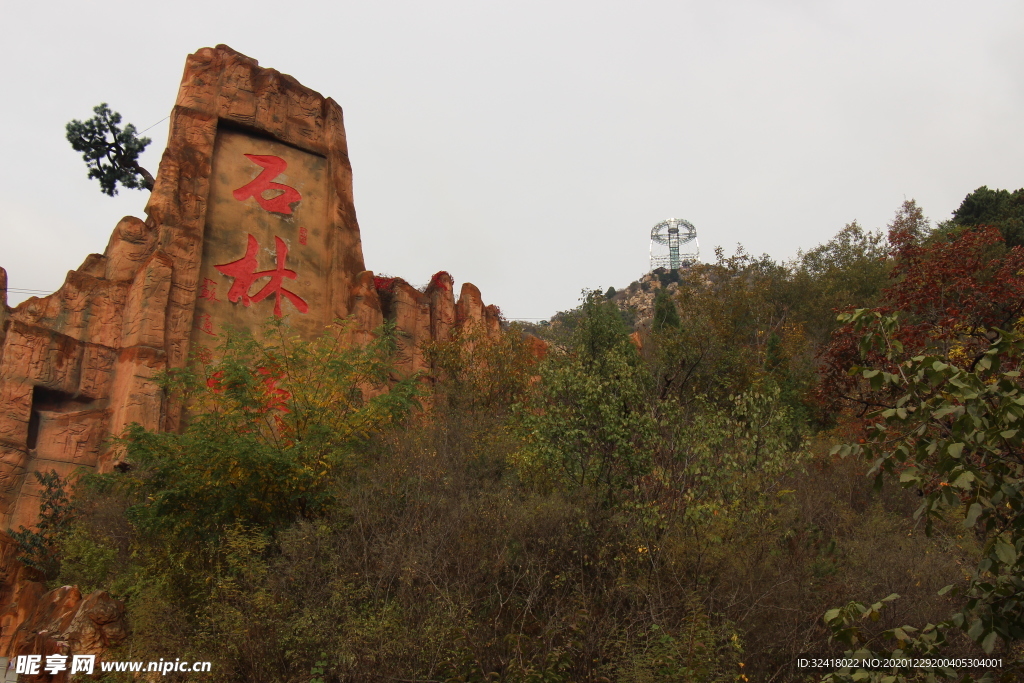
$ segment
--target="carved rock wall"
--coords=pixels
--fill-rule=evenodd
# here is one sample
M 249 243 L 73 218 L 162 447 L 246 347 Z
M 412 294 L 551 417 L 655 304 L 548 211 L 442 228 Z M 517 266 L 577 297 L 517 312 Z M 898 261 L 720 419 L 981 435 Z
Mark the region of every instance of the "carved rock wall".
M 351 173 L 340 106 L 298 82 L 224 46 L 203 49 L 188 57 L 178 97 L 170 118 L 170 134 L 147 210 L 147 220 L 126 217 L 118 223 L 103 254 L 91 254 L 52 296 L 29 299 L 11 311 L 6 304 L 6 273 L 0 279 L 0 452 L 0 517 L 5 528 L 31 524 L 38 511 L 38 499 L 33 472 L 54 469 L 65 476 L 78 467 L 110 469 L 116 456 L 102 445 L 134 421 L 148 428 L 176 429 L 182 407 L 167 402 L 155 378 L 169 368 L 183 367 L 188 357 L 203 246 L 213 153 L 219 129 L 242 130 L 295 147 L 324 160 L 326 168 L 327 256 L 329 309 L 322 322 L 349 314 L 351 288 L 364 266 L 351 189 Z
M 365 268 L 352 197 L 351 171 L 341 109 L 335 102 L 225 46 L 201 49 L 188 57 L 178 97 L 170 117 L 170 134 L 144 220 L 127 216 L 117 224 L 103 254 L 90 254 L 54 294 L 7 307 L 7 273 L 0 268 L 0 529 L 32 525 L 38 516 L 40 493 L 33 473 L 55 470 L 64 477 L 81 468 L 111 471 L 119 455 L 106 444 L 133 422 L 150 429 L 174 430 L 180 426 L 182 407 L 168 400 L 158 383 L 160 373 L 186 364 L 197 326 L 196 309 L 206 234 L 214 152 L 220 131 L 288 145 L 319 159 L 327 221 L 314 228 L 296 227 L 297 245 L 315 232 L 328 253 L 316 252 L 327 303 L 319 314 L 319 324 L 301 328 L 312 334 L 334 319 L 351 318 L 350 344 L 365 345 L 385 319 L 395 322 L 402 356 L 396 374 L 403 377 L 428 369 L 422 346 L 432 340 L 448 340 L 456 330 L 479 326 L 492 336 L 500 331 L 499 310 L 483 304 L 477 287 L 465 283 L 456 303 L 451 275 L 438 272 L 423 293 L 400 279 L 390 279 L 385 287 Z M 46 654 L 73 641 L 76 653 L 99 651 L 117 639 L 121 622 L 116 601 L 95 594 L 84 599 L 73 586 L 49 592 L 13 558 L 10 538 L 0 533 L 0 656 L 28 652 Z M 223 232 L 245 234 L 246 225 L 217 226 Z
M 434 341 L 448 341 L 458 333 L 479 327 L 486 336 L 497 336 L 501 331 L 499 310 L 494 306 L 484 306 L 478 288 L 468 283 L 464 284 L 457 303 L 454 297 L 454 281 L 446 271 L 437 272 L 422 292 L 401 278 L 376 278 L 367 270 L 359 275 L 353 287 L 350 306 L 354 325 L 351 335 L 354 343 L 365 343 L 372 335 L 372 331 L 386 320 L 394 323 L 398 339 L 398 359 L 395 370 L 398 377 L 405 378 L 419 372 L 430 372 L 431 368 L 424 354 L 424 345 Z

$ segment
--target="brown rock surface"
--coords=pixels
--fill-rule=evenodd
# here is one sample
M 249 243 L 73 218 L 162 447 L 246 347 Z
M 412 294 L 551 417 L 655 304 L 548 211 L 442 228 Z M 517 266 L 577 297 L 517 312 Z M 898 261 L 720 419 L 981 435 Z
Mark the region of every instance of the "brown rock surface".
M 16 545 L 10 536 L 0 533 L 0 576 L 4 577 L 0 589 L 0 602 L 4 606 L 0 613 L 0 656 L 12 657 L 22 654 L 101 654 L 124 639 L 127 634 L 124 605 L 104 591 L 97 591 L 84 598 L 76 586 L 63 586 L 47 592 L 38 572 L 21 564 L 16 558 Z M 49 678 L 44 675 L 40 680 L 64 680 L 58 677 Z
M 529 352 L 532 357 L 538 360 L 544 359 L 547 355 L 549 351 L 549 344 L 545 341 L 531 334 L 526 334 L 524 338 Z
M 426 371 L 428 366 L 424 358 L 423 346 L 431 340 L 431 314 L 429 297 L 399 278 L 393 285 L 391 308 L 391 316 L 395 323 L 397 336 L 398 356 L 396 371 L 400 377 L 409 377 L 417 372 Z
M 436 341 L 447 341 L 456 322 L 456 307 L 454 295 L 454 281 L 450 274 L 444 271 L 440 271 L 433 276 L 427 288 L 426 293 L 429 299 L 431 314 L 431 338 Z
M 124 619 L 125 609 L 122 602 L 112 598 L 108 592 L 99 590 L 88 595 L 79 605 L 71 622 L 62 632 L 62 638 L 74 654 L 87 654 L 100 655 L 123 640 L 128 635 Z
M 463 283 L 456 307 L 456 323 L 459 328 L 466 330 L 485 325 L 485 309 L 479 289 L 470 283 Z
M 356 277 L 351 289 L 349 307 L 351 328 L 349 334 L 350 343 L 356 346 L 366 345 L 372 338 L 373 333 L 384 321 L 381 303 L 375 284 L 374 274 L 370 271 L 362 271 Z

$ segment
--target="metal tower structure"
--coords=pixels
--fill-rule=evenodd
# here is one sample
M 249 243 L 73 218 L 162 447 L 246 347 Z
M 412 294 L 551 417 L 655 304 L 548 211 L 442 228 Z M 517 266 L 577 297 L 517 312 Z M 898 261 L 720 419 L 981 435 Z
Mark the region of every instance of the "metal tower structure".
M 683 219 L 670 218 L 655 225 L 651 230 L 650 255 L 650 267 L 652 271 L 660 267 L 676 270 L 695 261 L 699 255 L 696 228 L 690 222 Z

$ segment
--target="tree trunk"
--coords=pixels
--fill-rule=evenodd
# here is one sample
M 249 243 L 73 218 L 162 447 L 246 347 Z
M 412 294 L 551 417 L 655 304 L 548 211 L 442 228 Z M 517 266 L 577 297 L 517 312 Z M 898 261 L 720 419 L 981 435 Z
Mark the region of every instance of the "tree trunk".
M 154 178 L 148 171 L 137 164 L 135 164 L 135 168 L 140 175 L 142 176 L 145 188 L 150 191 L 152 191 L 154 186 L 155 180 Z

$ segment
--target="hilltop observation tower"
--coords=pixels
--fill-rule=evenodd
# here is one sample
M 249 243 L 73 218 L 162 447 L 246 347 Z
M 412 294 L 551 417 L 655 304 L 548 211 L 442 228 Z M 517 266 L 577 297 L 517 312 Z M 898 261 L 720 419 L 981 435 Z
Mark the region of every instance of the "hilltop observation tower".
M 660 268 L 666 268 L 673 270 L 692 265 L 697 259 L 699 255 L 699 248 L 695 226 L 687 220 L 671 218 L 657 224 L 651 229 L 650 238 L 650 271 Z

